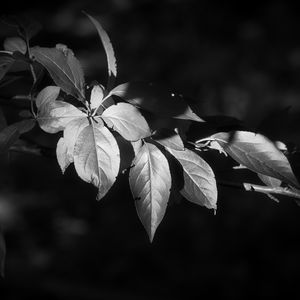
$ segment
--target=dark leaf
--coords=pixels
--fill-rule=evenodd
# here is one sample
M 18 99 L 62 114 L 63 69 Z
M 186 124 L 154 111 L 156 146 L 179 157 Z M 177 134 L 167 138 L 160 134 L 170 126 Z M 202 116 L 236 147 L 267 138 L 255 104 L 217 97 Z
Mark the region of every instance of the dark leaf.
M 36 123 L 37 122 L 33 119 L 26 119 L 12 124 L 10 127 L 14 128 L 21 134 L 27 133 L 28 132 L 32 130 Z
M 131 82 L 122 84 L 114 88 L 110 93 L 111 95 L 115 95 L 132 104 L 147 111 L 148 111 L 160 116 L 167 117 L 203 122 L 204 121 L 193 112 L 190 107 L 185 101 L 182 96 L 178 94 L 172 93 L 156 85 L 146 83 L 142 82 Z
M 130 186 L 135 202 L 138 215 L 148 234 L 151 242 L 152 241 L 157 228 L 164 216 L 169 198 L 171 186 L 171 176 L 168 161 L 161 151 L 154 145 L 149 143 L 148 143 L 144 143 L 140 150 L 133 161 L 133 166 L 130 170 L 129 179 Z
M 26 38 L 30 39 L 34 36 L 40 31 L 42 27 L 41 24 L 24 14 L 21 14 L 17 15 L 10 15 L 2 17 L 2 22 L 3 22 L 8 25 L 11 26 L 15 27 L 18 31 L 20 35 L 26 39 Z
M 184 186 L 180 193 L 187 199 L 192 202 L 206 207 L 210 209 L 217 209 L 217 188 L 214 173 L 210 166 L 197 154 L 187 149 L 183 151 L 178 151 L 168 148 L 167 150 L 178 160 L 182 167 L 183 171 Z
M 0 109 L 0 131 L 6 127 L 7 127 L 7 124 L 5 116 L 1 108 Z
M 65 93 L 70 94 L 76 98 L 80 100 L 84 100 L 84 75 L 81 67 L 79 61 L 75 57 L 71 50 L 65 51 L 55 48 L 49 48 L 35 47 L 31 49 L 31 53 L 35 60 L 36 60 L 45 67 L 51 76 L 57 86 L 59 86 Z
M 18 37 L 9 37 L 4 40 L 4 44 L 3 45 L 5 50 L 8 51 L 14 52 L 17 51 L 23 54 L 26 54 L 27 50 L 27 46 L 25 41 L 22 38 Z
M 12 66 L 15 60 L 12 56 L 12 55 L 4 53 L 0 53 L 0 80 L 2 79 Z
M 11 125 L 5 128 L 0 131 L 0 153 L 4 153 L 8 151 L 11 146 L 16 142 L 20 135 L 19 131 L 18 130 L 14 125 Z

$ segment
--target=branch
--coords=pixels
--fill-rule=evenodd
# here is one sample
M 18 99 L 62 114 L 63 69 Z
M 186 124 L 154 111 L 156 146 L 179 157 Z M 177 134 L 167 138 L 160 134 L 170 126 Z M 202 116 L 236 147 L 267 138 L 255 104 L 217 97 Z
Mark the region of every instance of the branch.
M 287 187 L 277 187 L 263 186 L 250 183 L 235 183 L 224 181 L 218 182 L 220 185 L 228 187 L 235 188 L 246 191 L 251 192 L 257 192 L 269 195 L 272 194 L 282 195 L 285 196 L 300 199 L 300 191 L 298 190 L 293 190 Z

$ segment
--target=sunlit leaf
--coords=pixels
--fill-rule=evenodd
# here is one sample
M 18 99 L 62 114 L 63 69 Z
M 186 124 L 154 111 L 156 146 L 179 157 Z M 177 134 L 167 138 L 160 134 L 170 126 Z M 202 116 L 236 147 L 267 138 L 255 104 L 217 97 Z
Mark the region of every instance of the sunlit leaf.
M 178 134 L 173 130 L 170 130 L 162 128 L 162 129 L 157 130 L 154 135 L 153 135 L 150 137 L 165 147 L 168 147 L 172 149 L 177 150 L 179 151 L 184 150 L 184 145 L 182 140 Z
M 183 172 L 184 186 L 180 192 L 186 199 L 192 202 L 206 207 L 210 209 L 216 209 L 217 197 L 217 188 L 214 173 L 210 166 L 197 154 L 187 149 L 183 151 L 178 151 L 168 148 L 167 150 L 178 160 L 182 167 Z
M 185 101 L 181 95 L 170 92 L 167 90 L 156 85 L 142 82 L 131 82 L 122 84 L 114 88 L 110 93 L 111 95 L 115 95 L 136 106 L 160 116 L 167 117 L 203 122 L 203 120 L 199 117 L 192 111 L 190 107 Z
M 235 131 L 233 132 L 223 132 L 215 134 L 211 138 L 217 141 L 232 158 L 249 169 L 257 173 L 259 173 L 279 179 L 294 186 L 299 187 L 297 180 L 294 175 L 289 162 L 285 155 L 281 151 L 277 149 L 273 142 L 261 134 L 244 131 Z
M 80 178 L 87 182 L 91 183 L 98 188 L 98 192 L 97 199 L 99 200 L 104 197 L 115 181 L 119 171 L 120 161 L 120 155 L 117 143 L 111 132 L 105 127 L 95 123 L 92 124 L 84 128 L 80 133 L 77 139 L 74 150 L 74 163 L 76 171 Z
M 23 54 L 26 54 L 27 50 L 27 46 L 25 41 L 22 38 L 18 37 L 9 37 L 4 40 L 4 44 L 3 45 L 5 50 L 14 52 L 17 51 L 18 51 Z
M 258 176 L 262 181 L 264 183 L 268 186 L 275 187 L 280 187 L 282 182 L 282 181 L 276 178 L 265 175 L 258 173 L 257 174 Z
M 67 167 L 74 161 L 70 159 L 70 157 L 67 152 L 68 152 L 67 146 L 66 146 L 64 138 L 60 138 L 57 144 L 56 151 L 57 160 L 60 167 L 62 171 L 63 174 L 67 168 Z
M 104 88 L 100 85 L 95 85 L 92 90 L 91 92 L 90 103 L 91 108 L 94 109 L 98 108 L 101 104 L 103 100 L 104 92 Z
M 89 125 L 88 119 L 85 117 L 83 118 L 77 118 L 68 123 L 65 129 L 64 130 L 64 142 L 67 148 L 68 159 L 72 161 L 73 161 L 74 149 L 78 136 L 83 129 Z
M 105 110 L 101 116 L 104 121 L 106 122 L 107 126 L 111 128 L 116 131 L 126 139 L 130 141 L 135 141 L 151 135 L 150 129 L 145 119 L 141 114 L 138 109 L 131 105 L 126 103 L 120 103 L 111 106 Z
M 65 129 L 66 125 L 71 121 L 77 118 L 84 118 L 87 116 L 74 106 L 68 103 L 61 101 L 57 101 L 50 102 L 40 108 L 37 119 L 40 126 L 43 130 L 49 133 L 55 133 Z
M 151 241 L 152 241 L 157 228 L 164 216 L 169 198 L 171 186 L 171 176 L 168 161 L 161 151 L 154 145 L 149 143 L 148 143 L 144 143 L 140 150 L 133 161 L 133 166 L 130 170 L 129 179 L 130 186 L 135 202 L 138 215 L 148 234 Z
M 117 65 L 113 47 L 108 35 L 99 22 L 94 18 L 86 13 L 85 12 L 86 15 L 91 21 L 96 28 L 97 31 L 99 35 L 106 53 L 108 68 L 108 78 L 107 89 L 109 90 L 113 87 L 117 74 Z
M 39 92 L 39 93 L 36 98 L 36 105 L 38 109 L 42 106 L 49 102 L 52 102 L 56 100 L 59 94 L 60 90 L 60 88 L 56 86 L 48 86 Z
M 81 67 L 79 61 L 75 57 L 72 51 L 63 51 L 60 49 L 54 48 L 50 48 L 34 47 L 30 49 L 32 54 L 33 58 L 45 67 L 51 76 L 57 86 L 59 86 L 65 93 L 73 95 L 76 99 L 83 100 L 84 98 L 84 75 Z

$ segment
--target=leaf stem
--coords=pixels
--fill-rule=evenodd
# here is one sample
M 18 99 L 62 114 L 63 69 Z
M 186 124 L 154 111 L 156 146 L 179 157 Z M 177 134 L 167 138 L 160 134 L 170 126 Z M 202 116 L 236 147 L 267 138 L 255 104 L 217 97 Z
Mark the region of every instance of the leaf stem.
M 30 71 L 32 76 L 33 82 L 30 90 L 29 97 L 30 95 L 31 111 L 32 115 L 36 118 L 37 116 L 34 110 L 34 106 L 33 91 L 37 81 L 37 77 L 34 70 L 32 60 L 31 62 L 32 57 L 30 49 L 29 40 L 28 36 L 26 34 L 26 41 L 28 56 L 30 60 L 29 67 L 30 65 Z

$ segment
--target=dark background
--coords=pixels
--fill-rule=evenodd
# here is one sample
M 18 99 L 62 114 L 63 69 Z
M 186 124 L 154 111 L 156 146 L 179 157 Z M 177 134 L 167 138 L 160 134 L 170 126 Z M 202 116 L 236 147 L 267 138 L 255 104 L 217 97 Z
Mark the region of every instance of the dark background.
M 279 204 L 265 196 L 219 187 L 218 211 L 215 217 L 211 211 L 182 199 L 171 202 L 151 245 L 137 216 L 125 176 L 121 175 L 109 194 L 99 202 L 95 201 L 96 190 L 80 180 L 71 166 L 63 177 L 54 157 L 11 154 L 10 163 L 0 166 L 0 223 L 3 228 L 7 244 L 6 276 L 0 283 L 0 299 L 103 299 L 197 299 L 207 296 L 228 299 L 296 298 L 299 294 L 300 245 L 299 240 L 300 210 L 292 199 L 282 197 Z M 95 30 L 81 11 L 83 10 L 100 19 L 112 40 L 118 61 L 119 82 L 142 80 L 157 82 L 194 99 L 201 114 L 208 115 L 222 114 L 243 120 L 249 128 L 258 128 L 264 119 L 271 115 L 263 129 L 272 139 L 299 144 L 300 80 L 300 20 L 297 8 L 289 1 L 235 2 L 189 1 L 178 0 L 160 1 L 113 0 L 109 1 L 58 1 L 13 3 L 1 13 L 27 12 L 43 24 L 44 30 L 32 40 L 32 44 L 51 47 L 58 43 L 66 44 L 73 50 L 85 68 L 87 81 L 95 79 L 104 84 L 106 77 L 106 59 Z M 214 156 L 206 156 L 218 176 L 226 176 L 225 169 L 231 165 L 223 157 L 216 161 Z M 58 137 L 40 134 L 40 143 L 53 146 Z M 1 40 L 14 34 L 2 25 L 0 31 Z M 240 171 L 248 181 L 257 181 L 256 175 Z M 226 178 L 235 181 L 241 180 L 240 173 L 235 177 Z

